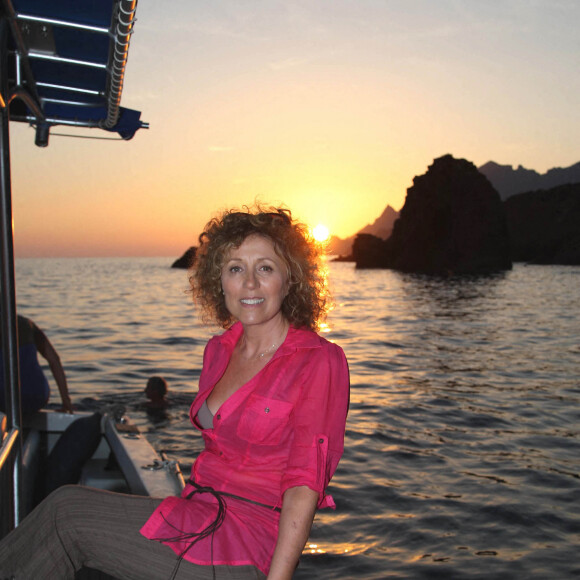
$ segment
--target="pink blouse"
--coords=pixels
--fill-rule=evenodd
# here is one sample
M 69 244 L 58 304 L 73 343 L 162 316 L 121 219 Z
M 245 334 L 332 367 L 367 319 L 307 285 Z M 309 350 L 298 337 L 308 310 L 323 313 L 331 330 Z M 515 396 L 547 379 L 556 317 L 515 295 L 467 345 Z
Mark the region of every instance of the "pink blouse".
M 333 499 L 325 491 L 342 455 L 349 396 L 348 366 L 342 349 L 310 331 L 291 327 L 285 341 L 263 369 L 224 402 L 214 415 L 213 429 L 201 429 L 195 419 L 197 412 L 225 371 L 233 350 L 243 331 L 241 324 L 237 323 L 223 334 L 212 338 L 206 346 L 198 393 L 191 407 L 190 417 L 195 427 L 202 430 L 205 446 L 192 467 L 191 478 L 199 485 L 240 496 L 267 506 L 281 507 L 284 492 L 291 487 L 306 486 L 319 493 L 318 508 L 335 506 Z M 145 537 L 162 541 L 191 562 L 199 564 L 255 565 L 267 575 L 278 534 L 279 511 L 225 496 L 227 511 L 224 523 L 213 535 L 202 539 L 189 548 L 191 540 L 163 541 L 178 536 L 180 532 L 198 532 L 216 519 L 217 501 L 210 493 L 195 494 L 191 499 L 184 499 L 194 488 L 189 483 L 180 497 L 169 497 L 163 501 L 140 531 Z

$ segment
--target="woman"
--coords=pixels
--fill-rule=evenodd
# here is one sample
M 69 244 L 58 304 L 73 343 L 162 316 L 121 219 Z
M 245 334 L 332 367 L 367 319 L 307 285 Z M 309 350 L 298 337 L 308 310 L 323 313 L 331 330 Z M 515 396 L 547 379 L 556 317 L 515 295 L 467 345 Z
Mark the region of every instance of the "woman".
M 76 529 L 68 534 L 70 523 L 58 523 L 58 542 L 52 542 L 50 548 L 65 552 L 58 578 L 66 578 L 61 570 L 86 564 L 121 578 L 161 578 L 163 574 L 177 578 L 267 578 L 271 580 L 291 578 L 309 533 L 316 508 L 335 506 L 325 490 L 342 454 L 349 388 L 347 364 L 342 350 L 313 332 L 326 310 L 326 288 L 319 252 L 302 225 L 292 221 L 290 211 L 280 209 L 270 212 L 231 211 L 210 222 L 202 235 L 191 280 L 194 296 L 206 320 L 215 320 L 228 330 L 210 340 L 205 350 L 199 390 L 190 412 L 193 425 L 202 431 L 206 447 L 194 463 L 190 479 L 181 497 L 162 500 L 124 496 L 121 501 L 113 494 L 69 488 L 58 497 L 58 490 L 46 503 L 59 505 L 44 509 L 44 519 L 52 523 L 67 510 Z M 114 530 L 114 539 L 102 539 L 101 529 Z M 79 531 L 78 514 L 82 511 L 84 532 Z M 0 543 L 0 558 L 9 551 Z M 141 537 L 134 528 L 141 520 Z M 121 545 L 124 556 L 118 554 Z

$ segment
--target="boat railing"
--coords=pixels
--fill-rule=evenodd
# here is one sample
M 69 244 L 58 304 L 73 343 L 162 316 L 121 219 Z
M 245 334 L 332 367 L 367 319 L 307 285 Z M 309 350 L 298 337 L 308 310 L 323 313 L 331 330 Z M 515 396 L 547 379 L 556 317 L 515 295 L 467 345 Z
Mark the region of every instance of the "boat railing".
M 20 443 L 21 439 L 20 430 L 15 427 L 3 433 L 3 438 L 0 447 L 0 488 L 2 491 L 2 505 L 0 511 L 0 538 L 7 534 L 14 526 L 18 519 L 17 506 L 15 490 L 19 483 Z

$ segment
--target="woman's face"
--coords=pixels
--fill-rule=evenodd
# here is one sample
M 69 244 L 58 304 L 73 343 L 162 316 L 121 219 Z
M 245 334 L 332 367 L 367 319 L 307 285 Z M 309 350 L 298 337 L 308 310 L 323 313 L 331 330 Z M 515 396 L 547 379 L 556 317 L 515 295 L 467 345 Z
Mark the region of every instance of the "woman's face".
M 222 288 L 224 293 L 226 307 L 231 314 L 245 325 L 259 325 L 277 321 L 283 316 L 281 310 L 282 303 L 288 292 L 288 278 L 286 265 L 276 253 L 271 240 L 255 233 L 246 238 L 238 248 L 233 248 L 229 253 L 222 268 L 221 275 Z

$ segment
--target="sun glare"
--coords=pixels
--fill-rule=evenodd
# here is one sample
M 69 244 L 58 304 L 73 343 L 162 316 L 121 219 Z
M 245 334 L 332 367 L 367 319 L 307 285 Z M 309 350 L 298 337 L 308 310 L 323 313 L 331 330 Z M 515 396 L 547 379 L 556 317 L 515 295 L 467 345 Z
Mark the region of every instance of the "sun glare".
M 330 234 L 329 230 L 324 224 L 319 224 L 312 229 L 312 234 L 316 241 L 320 242 L 324 242 L 328 239 Z

